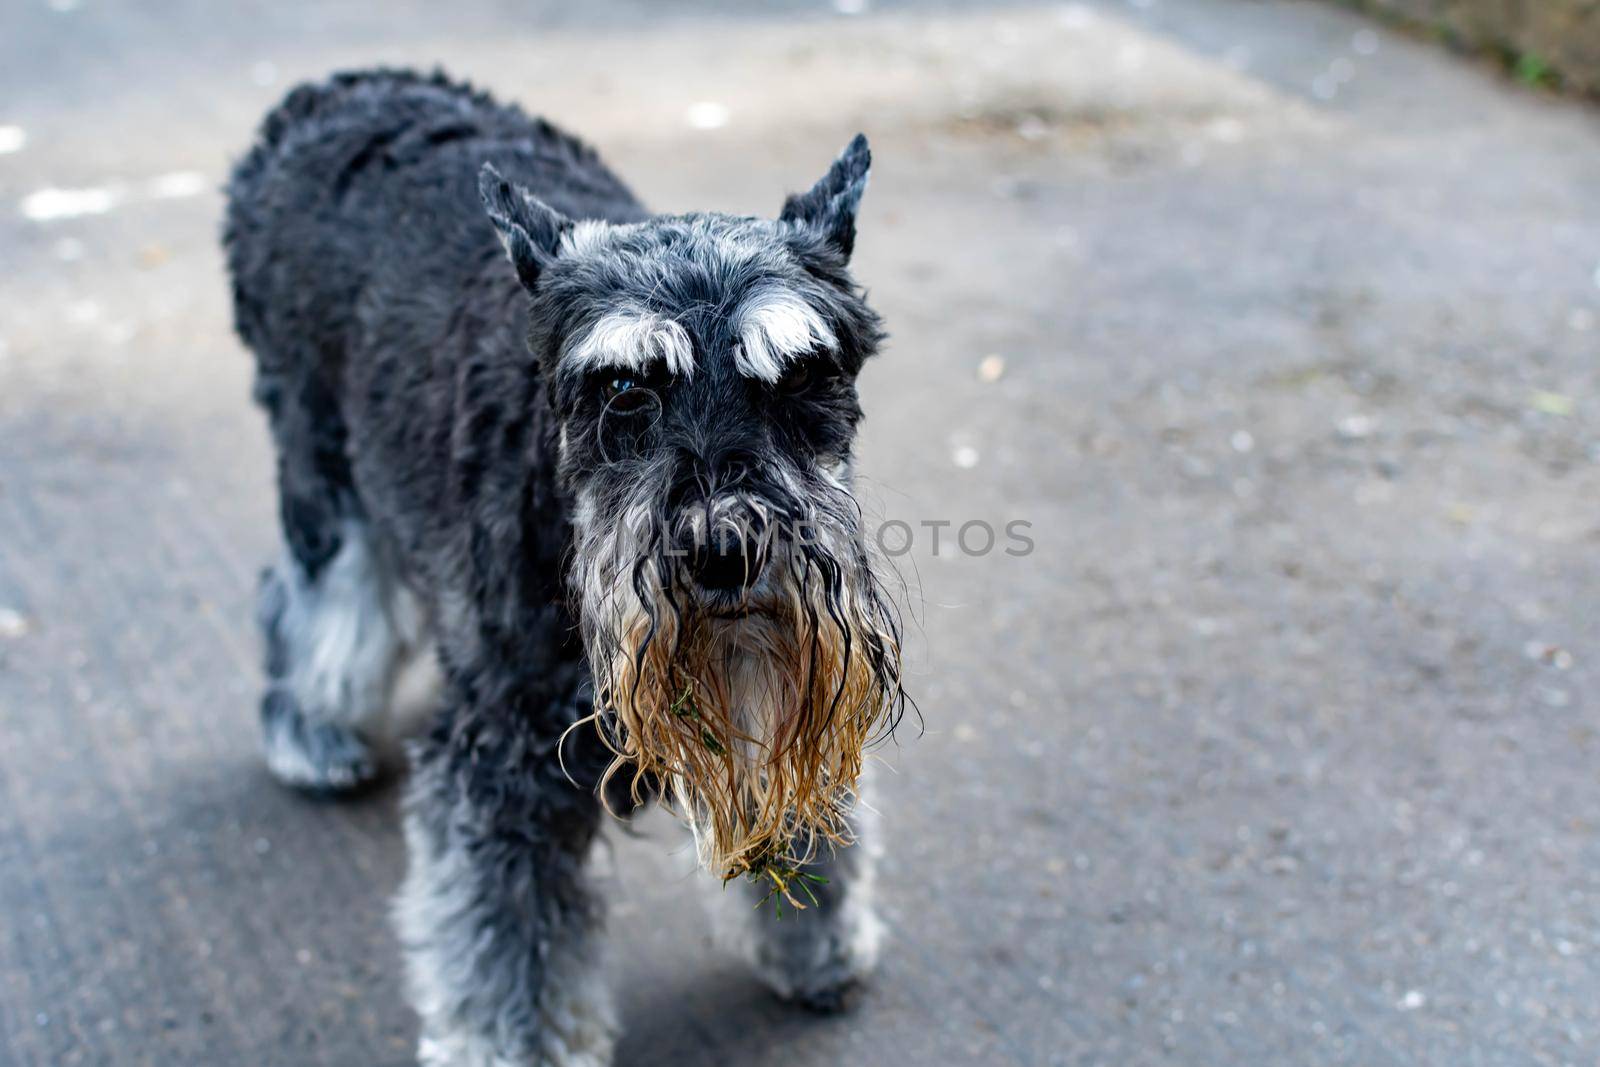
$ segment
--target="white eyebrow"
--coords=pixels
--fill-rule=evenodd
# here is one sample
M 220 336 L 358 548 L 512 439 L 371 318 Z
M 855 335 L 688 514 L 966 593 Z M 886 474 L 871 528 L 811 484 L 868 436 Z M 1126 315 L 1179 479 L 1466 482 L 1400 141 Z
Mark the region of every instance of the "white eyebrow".
M 793 291 L 777 286 L 768 286 L 758 290 L 746 299 L 736 314 L 734 326 L 741 343 L 736 359 L 738 368 L 745 375 L 773 383 L 781 378 L 785 366 L 792 358 L 806 354 L 819 346 L 831 346 L 836 343 L 834 334 L 817 311 Z
M 654 359 L 662 359 L 671 374 L 690 375 L 694 366 L 693 345 L 687 333 L 679 323 L 659 314 L 616 311 L 604 315 L 577 340 L 569 343 L 566 358 L 582 370 L 614 368 L 641 371 Z

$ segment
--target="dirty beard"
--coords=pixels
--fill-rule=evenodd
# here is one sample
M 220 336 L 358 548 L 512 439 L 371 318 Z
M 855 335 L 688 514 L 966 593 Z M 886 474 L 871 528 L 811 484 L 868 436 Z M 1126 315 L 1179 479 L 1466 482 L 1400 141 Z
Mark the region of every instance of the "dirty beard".
M 849 813 L 868 744 L 892 728 L 905 699 L 900 686 L 900 654 L 894 617 L 869 575 L 854 589 L 830 559 L 820 566 L 802 555 L 776 601 L 737 617 L 710 616 L 691 608 L 679 597 L 648 596 L 639 571 L 625 599 L 632 604 L 605 633 L 591 634 L 590 647 L 597 694 L 595 721 L 614 756 L 601 787 L 629 771 L 636 802 L 654 780 L 694 833 L 701 864 L 726 880 L 743 875 L 770 879 L 780 890 L 821 844 L 839 847 L 850 843 Z

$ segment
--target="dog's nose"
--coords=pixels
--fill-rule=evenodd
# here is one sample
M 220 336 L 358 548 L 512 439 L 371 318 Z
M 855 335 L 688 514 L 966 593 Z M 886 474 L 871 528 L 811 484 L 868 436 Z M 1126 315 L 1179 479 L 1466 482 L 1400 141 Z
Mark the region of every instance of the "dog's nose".
M 743 538 L 731 535 L 724 538 L 710 537 L 710 543 L 699 548 L 694 557 L 694 575 L 698 585 L 707 590 L 721 592 L 734 592 L 751 587 L 757 579 L 764 565 L 763 555 L 754 544 L 747 546 Z

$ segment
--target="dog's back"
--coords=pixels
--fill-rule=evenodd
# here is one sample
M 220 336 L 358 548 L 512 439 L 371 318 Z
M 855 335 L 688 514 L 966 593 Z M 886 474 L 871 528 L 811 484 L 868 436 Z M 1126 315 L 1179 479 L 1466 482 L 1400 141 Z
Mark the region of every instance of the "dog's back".
M 301 358 L 337 363 L 356 336 L 358 300 L 386 269 L 404 272 L 397 284 L 448 291 L 469 283 L 488 266 L 509 275 L 477 193 L 477 170 L 486 161 L 537 192 L 542 199 L 572 217 L 630 221 L 645 214 L 631 192 L 577 139 L 444 75 L 382 69 L 342 73 L 295 89 L 264 119 L 253 148 L 236 167 L 229 184 L 225 234 L 237 329 L 269 375 L 291 370 Z
M 256 398 L 266 408 L 278 449 L 280 511 L 290 553 L 311 579 L 349 540 L 343 524 L 375 511 L 423 513 L 443 506 L 454 390 L 460 386 L 461 363 L 496 353 L 507 374 L 523 361 L 526 299 L 479 199 L 476 180 L 483 163 L 494 164 L 573 217 L 631 221 L 647 214 L 630 192 L 577 138 L 440 74 L 373 70 L 342 73 L 295 89 L 264 119 L 253 146 L 230 178 L 224 235 L 238 332 L 257 359 Z M 375 496 L 413 498 L 374 509 Z M 410 531 L 380 530 L 392 540 L 410 540 Z M 361 480 L 361 463 L 380 474 Z

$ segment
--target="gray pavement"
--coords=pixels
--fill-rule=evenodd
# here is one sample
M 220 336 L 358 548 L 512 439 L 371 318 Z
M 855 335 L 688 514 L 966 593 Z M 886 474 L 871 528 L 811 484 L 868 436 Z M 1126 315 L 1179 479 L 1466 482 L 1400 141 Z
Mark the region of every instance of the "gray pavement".
M 628 1032 L 621 1064 L 1441 1064 L 1594 1064 L 1600 1047 L 1600 750 L 1592 688 L 1600 668 L 1600 122 L 1590 109 L 1511 88 L 1493 74 L 1319 4 L 1209 0 L 1019 6 L 877 4 L 854 16 L 820 4 L 495 3 L 133 5 L 9 2 L 0 41 L 0 362 L 0 1064 L 384 1065 L 408 1063 L 413 1037 L 384 911 L 403 864 L 391 789 L 348 804 L 316 804 L 275 788 L 255 755 L 253 573 L 274 549 L 269 453 L 227 317 L 214 190 L 259 115 L 293 80 L 372 60 L 444 64 L 591 137 L 653 205 L 771 212 L 861 127 L 878 157 L 856 261 L 895 335 L 865 379 L 868 507 L 883 518 L 1031 523 L 1031 555 L 966 555 L 924 526 L 900 566 L 912 588 L 914 686 L 927 724 L 886 750 L 876 798 L 888 831 L 880 896 L 893 937 L 881 975 L 852 1016 L 820 1020 L 779 1007 L 709 945 L 681 836 L 658 816 L 596 857 L 612 896 L 612 962 Z

